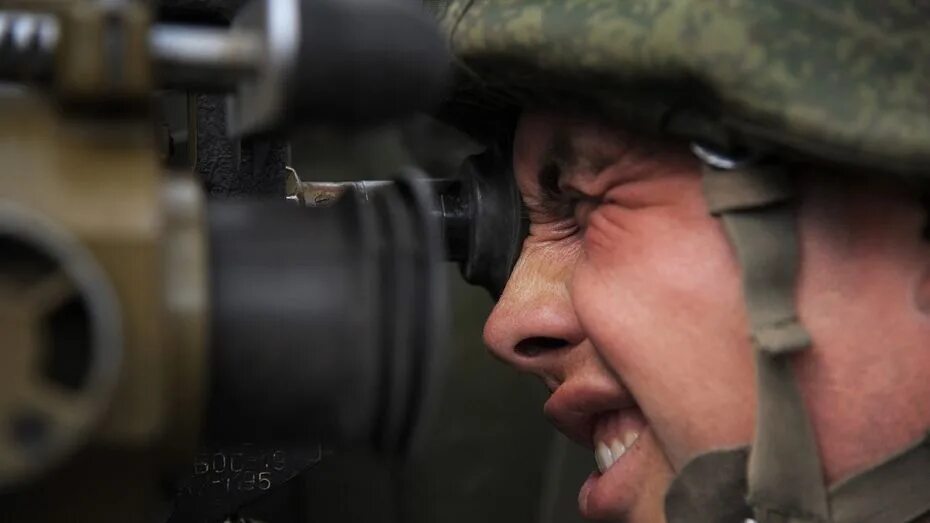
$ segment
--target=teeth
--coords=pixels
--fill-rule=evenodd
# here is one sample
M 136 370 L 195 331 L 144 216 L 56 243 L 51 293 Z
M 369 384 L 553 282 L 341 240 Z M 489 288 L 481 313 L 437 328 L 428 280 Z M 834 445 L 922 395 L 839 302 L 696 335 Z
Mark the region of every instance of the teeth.
M 626 430 L 623 436 L 623 442 L 626 448 L 631 447 L 639 437 L 639 433 L 631 430 Z
M 635 443 L 639 436 L 637 432 L 629 430 L 624 432 L 623 437 L 623 443 L 618 439 L 613 439 L 609 446 L 603 442 L 598 442 L 595 448 L 595 460 L 598 470 L 603 474 L 618 460 L 622 457 L 631 446 Z
M 603 442 L 599 442 L 596 447 L 595 452 L 595 461 L 600 472 L 603 473 L 613 464 L 613 458 L 610 450 Z
M 626 447 L 619 440 L 615 439 L 611 442 L 610 448 L 612 456 L 614 461 L 618 460 L 626 451 Z

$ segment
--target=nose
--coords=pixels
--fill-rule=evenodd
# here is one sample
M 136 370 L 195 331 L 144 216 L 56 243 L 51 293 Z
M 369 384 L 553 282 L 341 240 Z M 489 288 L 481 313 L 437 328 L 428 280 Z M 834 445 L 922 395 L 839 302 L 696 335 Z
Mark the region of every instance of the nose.
M 568 287 L 574 263 L 562 253 L 556 253 L 544 246 L 525 245 L 522 253 L 500 299 L 486 322 L 484 330 L 484 340 L 491 353 L 498 358 L 522 371 L 536 374 L 548 382 L 560 382 L 564 380 L 566 357 L 571 348 L 583 342 L 584 336 L 572 306 Z

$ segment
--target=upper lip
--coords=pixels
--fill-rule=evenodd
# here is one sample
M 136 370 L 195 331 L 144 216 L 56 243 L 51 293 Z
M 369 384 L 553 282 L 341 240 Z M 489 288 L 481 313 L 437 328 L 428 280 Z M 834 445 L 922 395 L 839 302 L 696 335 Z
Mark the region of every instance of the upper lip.
M 580 381 L 566 381 L 556 389 L 544 405 L 544 413 L 561 432 L 580 445 L 593 449 L 592 435 L 596 423 L 602 414 L 637 407 L 636 401 L 626 388 L 615 383 L 609 386 Z

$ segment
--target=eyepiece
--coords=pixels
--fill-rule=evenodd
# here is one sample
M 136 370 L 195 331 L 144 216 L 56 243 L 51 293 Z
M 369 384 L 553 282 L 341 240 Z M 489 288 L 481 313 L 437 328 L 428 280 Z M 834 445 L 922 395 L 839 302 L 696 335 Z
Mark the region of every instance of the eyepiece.
M 212 381 L 208 418 L 208 440 L 297 442 L 322 440 L 338 447 L 366 447 L 389 453 L 405 453 L 421 420 L 425 398 L 431 397 L 445 315 L 441 249 L 425 198 L 413 183 L 401 180 L 370 194 L 347 193 L 331 206 L 309 208 L 278 201 L 217 201 L 209 209 L 213 309 L 212 330 Z
M 429 195 L 427 211 L 440 235 L 446 260 L 458 263 L 465 281 L 484 288 L 495 298 L 500 296 L 515 264 L 528 231 L 528 219 L 512 174 L 509 155 L 503 152 L 503 148 L 495 147 L 465 160 L 457 179 L 419 179 L 413 184 Z M 327 207 L 349 194 L 359 202 L 368 202 L 376 195 L 394 190 L 395 183 L 390 181 L 322 182 L 301 182 L 293 173 L 289 182 L 289 198 L 309 207 Z

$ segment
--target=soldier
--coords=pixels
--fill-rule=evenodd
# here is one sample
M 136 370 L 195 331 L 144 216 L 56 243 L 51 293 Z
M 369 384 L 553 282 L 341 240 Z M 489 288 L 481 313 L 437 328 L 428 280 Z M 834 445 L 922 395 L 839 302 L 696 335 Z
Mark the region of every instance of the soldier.
M 485 326 L 485 339 L 493 354 L 518 369 L 538 375 L 552 393 L 543 410 L 560 430 L 594 452 L 597 469 L 579 491 L 580 510 L 590 520 L 643 522 L 881 522 L 930 521 L 930 258 L 925 197 L 930 169 L 930 33 L 926 5 L 918 2 L 819 2 L 611 0 L 564 1 L 442 0 L 432 3 L 459 61 L 460 81 L 445 114 L 471 133 L 512 145 L 513 169 L 530 221 L 529 233 L 506 287 Z

